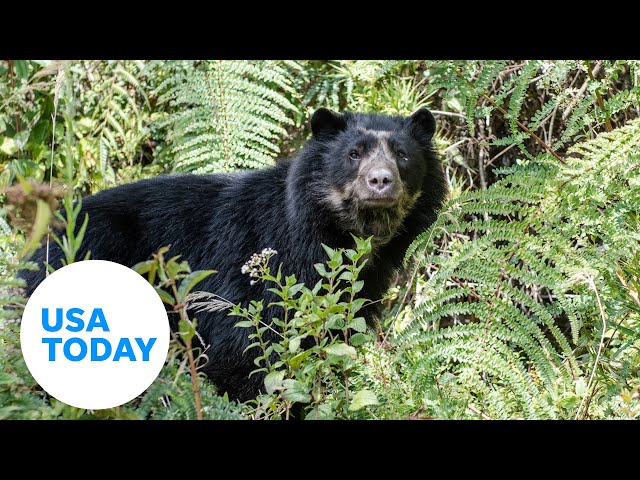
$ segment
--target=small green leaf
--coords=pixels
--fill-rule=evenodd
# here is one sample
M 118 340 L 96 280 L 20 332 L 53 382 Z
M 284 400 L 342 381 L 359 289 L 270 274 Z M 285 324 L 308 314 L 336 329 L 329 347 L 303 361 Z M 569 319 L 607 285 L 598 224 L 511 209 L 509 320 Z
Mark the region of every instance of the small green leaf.
M 22 408 L 21 407 L 15 406 L 8 406 L 4 407 L 0 407 L 0 420 L 4 420 L 7 419 L 12 418 L 12 412 L 18 411 Z
M 327 403 L 323 403 L 318 405 L 317 412 L 317 416 L 315 409 L 309 411 L 306 415 L 305 420 L 331 420 L 335 419 L 335 413 L 331 405 Z
M 262 372 L 268 372 L 268 369 L 263 367 L 264 368 L 259 368 L 255 370 L 251 371 L 251 372 L 248 377 L 249 378 L 251 378 L 252 375 Z M 256 364 L 259 365 L 259 362 Z
M 354 319 L 349 323 L 349 327 L 357 332 L 365 332 L 367 328 L 366 322 L 364 318 L 362 317 L 358 317 Z
M 24 60 L 15 60 L 14 63 L 14 70 L 16 74 L 17 77 L 21 79 L 27 79 L 29 70 L 28 65 L 28 61 Z
M 375 405 L 379 404 L 377 397 L 372 391 L 368 390 L 361 390 L 355 394 L 352 401 L 349 406 L 349 411 L 357 411 L 361 409 L 366 406 Z
M 364 281 L 362 280 L 360 280 L 353 283 L 352 288 L 354 293 L 357 293 L 361 291 L 364 285 Z
M 294 285 L 289 288 L 289 296 L 292 297 L 293 297 L 300 292 L 305 285 L 303 284 L 305 283 L 300 283 Z
M 131 268 L 139 274 L 142 275 L 149 272 L 153 263 L 154 263 L 154 260 L 148 260 L 146 261 L 140 262 L 136 264 L 132 267 Z
M 315 285 L 312 290 L 311 292 L 314 296 L 318 294 L 318 293 L 322 287 L 322 280 L 319 280 Z
M 568 411 L 574 411 L 578 407 L 579 401 L 579 397 L 570 394 L 558 400 L 557 404 Z
M 322 244 L 323 249 L 324 249 L 330 259 L 331 258 L 335 255 L 335 250 L 334 250 L 326 245 L 324 244 Z
M 304 350 L 298 354 L 289 361 L 289 364 L 291 368 L 295 369 L 299 368 L 303 361 L 312 354 L 313 354 L 313 352 L 310 348 L 310 350 Z
M 258 347 L 261 345 L 260 342 L 254 342 L 248 346 L 243 350 L 243 354 L 249 350 L 253 348 Z M 259 357 L 255 359 L 258 360 L 256 359 L 261 358 Z M 258 365 L 259 367 L 259 363 L 258 361 Z
M 190 272 L 190 268 L 186 262 L 178 262 L 179 255 L 174 257 L 173 257 L 166 262 L 164 266 L 164 272 L 167 278 L 162 279 L 165 281 L 169 278 L 172 279 L 177 279 L 186 276 Z
M 365 303 L 369 301 L 368 299 L 360 298 L 358 298 L 351 303 L 350 307 L 350 311 L 355 314 L 357 312 L 362 308 Z
M 264 383 L 267 394 L 271 395 L 277 390 L 283 389 L 283 382 L 285 371 L 284 370 L 280 371 L 271 372 L 264 378 Z
M 335 270 L 343 264 L 342 252 L 338 251 L 331 260 L 327 262 L 327 265 L 333 270 Z
M 357 354 L 355 348 L 346 344 L 342 342 L 336 342 L 324 348 L 325 352 L 330 355 L 341 356 L 347 356 L 351 358 L 356 358 Z
M 189 293 L 196 285 L 207 277 L 216 272 L 215 270 L 201 270 L 190 273 L 185 279 L 183 279 L 178 290 L 178 296 L 177 300 L 181 303 L 185 301 L 184 300 Z
M 344 315 L 335 313 L 337 314 L 332 314 L 326 322 L 326 328 L 329 329 L 340 329 L 344 328 L 345 323 L 344 319 Z
M 29 130 L 24 130 L 15 134 L 13 138 L 14 143 L 17 148 L 21 151 L 23 150 L 29 138 L 30 132 Z
M 301 341 L 303 337 L 299 336 L 292 338 L 289 344 L 289 352 L 294 353 L 299 349 Z
M 356 244 L 356 248 L 359 252 L 364 253 L 369 253 L 371 250 L 371 241 L 373 237 L 371 236 L 365 239 L 363 239 L 352 234 L 352 238 L 353 238 Z
M 313 265 L 315 269 L 322 277 L 326 277 L 327 275 L 326 268 L 325 270 L 325 265 L 322 263 L 317 263 Z
M 179 334 L 183 341 L 187 342 L 191 341 L 195 334 L 195 327 L 193 323 L 188 321 L 184 319 L 181 319 L 178 324 Z
M 311 401 L 311 397 L 308 392 L 308 388 L 301 382 L 293 379 L 287 379 L 283 381 L 283 385 L 285 389 L 284 394 L 285 399 L 294 402 L 304 403 L 308 403 Z
M 247 328 L 254 327 L 254 323 L 252 321 L 248 320 L 242 320 L 244 321 L 240 321 L 235 324 L 234 327 L 243 328 Z
M 353 277 L 353 273 L 352 272 L 347 270 L 348 271 L 345 271 L 340 275 L 338 279 L 341 280 L 351 281 Z
M 366 335 L 363 333 L 356 333 L 350 337 L 350 343 L 354 346 L 359 346 L 364 344 L 371 340 L 370 336 Z
M 154 286 L 154 288 L 156 292 L 164 303 L 171 305 L 175 305 L 175 300 L 172 295 L 160 287 L 158 286 Z

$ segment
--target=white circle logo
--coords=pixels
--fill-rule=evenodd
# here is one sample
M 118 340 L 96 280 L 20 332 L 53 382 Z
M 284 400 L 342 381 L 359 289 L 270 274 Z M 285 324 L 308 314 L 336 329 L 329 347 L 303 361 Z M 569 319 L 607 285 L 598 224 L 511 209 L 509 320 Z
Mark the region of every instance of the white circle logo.
M 157 377 L 166 359 L 170 338 L 170 329 L 167 314 L 162 301 L 152 286 L 138 273 L 117 263 L 99 260 L 89 260 L 70 264 L 49 275 L 34 291 L 25 308 L 20 331 L 21 347 L 27 367 L 40 386 L 53 397 L 72 406 L 87 409 L 104 409 L 122 405 L 144 392 Z

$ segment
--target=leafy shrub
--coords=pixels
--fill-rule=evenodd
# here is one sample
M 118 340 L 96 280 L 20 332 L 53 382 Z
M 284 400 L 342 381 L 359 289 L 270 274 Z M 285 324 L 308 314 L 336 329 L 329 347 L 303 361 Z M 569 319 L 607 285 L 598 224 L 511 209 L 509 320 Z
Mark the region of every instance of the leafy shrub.
M 267 263 L 276 252 L 268 249 L 251 259 L 245 268 L 258 281 L 274 284 L 269 290 L 277 295 L 281 300 L 272 304 L 282 308 L 282 318 L 263 319 L 263 301 L 252 301 L 247 308 L 237 304 L 230 314 L 245 318 L 235 326 L 255 330 L 248 338 L 255 340 L 246 350 L 258 348 L 261 353 L 254 359 L 258 368 L 251 373 L 266 372 L 264 383 L 266 393 L 256 398 L 256 407 L 251 412 L 252 418 L 290 417 L 290 413 L 295 404 L 304 404 L 303 413 L 306 419 L 350 418 L 351 413 L 378 402 L 375 396 L 370 390 L 356 390 L 350 382 L 358 354 L 354 347 L 369 341 L 365 319 L 356 314 L 371 301 L 355 297 L 365 284 L 357 278 L 367 262 L 364 258 L 371 250 L 371 240 L 354 237 L 356 249 L 333 249 L 323 244 L 329 258 L 327 264 L 315 264 L 316 270 L 322 278 L 312 289 L 297 282 L 294 275 L 283 277 L 281 269 L 273 276 Z M 263 336 L 268 329 L 277 335 L 278 342 L 268 342 Z

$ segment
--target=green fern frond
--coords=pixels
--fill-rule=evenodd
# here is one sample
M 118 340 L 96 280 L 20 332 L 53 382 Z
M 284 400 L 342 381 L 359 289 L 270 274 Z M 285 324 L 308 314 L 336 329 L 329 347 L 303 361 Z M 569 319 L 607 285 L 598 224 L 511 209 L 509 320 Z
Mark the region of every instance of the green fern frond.
M 485 62 L 480 73 L 474 83 L 474 87 L 471 93 L 467 96 L 466 105 L 466 116 L 467 124 L 471 134 L 474 135 L 475 131 L 474 121 L 476 117 L 476 109 L 479 97 L 487 92 L 500 73 L 505 67 L 508 62 L 502 61 L 497 61 L 493 62 Z
M 427 268 L 431 273 L 414 299 L 413 318 L 396 326 L 394 342 L 413 375 L 436 379 L 445 372 L 457 379 L 466 378 L 471 386 L 467 391 L 468 402 L 479 403 L 494 414 L 535 418 L 573 417 L 579 402 L 566 400 L 576 396 L 574 383 L 585 374 L 578 356 L 585 331 L 600 335 L 602 328 L 591 320 L 600 316 L 593 291 L 575 280 L 588 275 L 599 290 L 606 291 L 611 266 L 633 256 L 640 234 L 626 229 L 622 220 L 638 207 L 639 202 L 629 201 L 631 191 L 640 193 L 640 120 L 633 120 L 623 127 L 570 147 L 566 165 L 558 165 L 550 155 L 543 154 L 530 161 L 495 170 L 500 177 L 487 190 L 467 192 L 448 202 L 438 220 L 409 247 L 406 258 L 417 258 L 416 268 Z M 610 318 L 624 318 L 622 306 L 604 305 Z M 556 102 L 543 105 L 537 122 L 562 103 Z M 519 84 L 522 95 L 536 67 L 532 65 Z M 593 119 L 576 119 L 567 128 L 585 128 Z M 591 108 L 592 99 L 581 101 L 574 112 Z M 520 109 L 518 100 L 511 104 L 513 115 Z M 565 335 L 563 324 L 568 327 L 570 339 Z
M 160 101 L 170 104 L 174 113 L 159 124 L 169 128 L 169 142 L 174 155 L 174 170 L 204 173 L 219 171 L 228 171 L 238 168 L 258 168 L 272 164 L 280 151 L 278 142 L 286 133 L 284 126 L 292 124 L 291 116 L 296 110 L 296 106 L 287 98 L 295 93 L 292 85 L 296 62 L 260 61 L 253 62 L 219 61 L 209 61 L 198 64 L 181 64 L 171 79 L 162 83 L 157 89 Z
M 531 60 L 530 61 L 526 61 L 524 66 L 520 71 L 517 78 L 514 89 L 510 97 L 508 109 L 508 115 L 509 123 L 512 133 L 515 134 L 520 132 L 520 127 L 515 123 L 518 119 L 520 111 L 528 90 L 531 79 L 538 68 L 540 62 Z

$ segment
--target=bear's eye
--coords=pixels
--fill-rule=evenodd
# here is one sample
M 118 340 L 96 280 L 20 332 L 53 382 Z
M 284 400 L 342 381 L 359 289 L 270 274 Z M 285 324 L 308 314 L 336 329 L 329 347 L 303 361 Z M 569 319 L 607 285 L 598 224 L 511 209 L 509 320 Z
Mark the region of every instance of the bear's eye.
M 406 152 L 402 151 L 403 150 L 399 150 L 398 149 L 397 154 L 400 158 L 405 160 L 407 159 L 407 155 Z
M 360 157 L 359 153 L 355 150 L 352 150 L 349 155 L 351 159 L 355 160 L 360 158 Z

